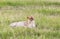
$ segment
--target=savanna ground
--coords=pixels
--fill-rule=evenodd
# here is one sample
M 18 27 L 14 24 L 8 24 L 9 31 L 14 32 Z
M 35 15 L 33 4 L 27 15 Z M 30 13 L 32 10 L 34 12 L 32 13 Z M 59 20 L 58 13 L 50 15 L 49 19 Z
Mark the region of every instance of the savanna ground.
M 60 39 L 60 0 L 0 0 L 0 39 Z M 10 23 L 15 22 L 22 21 L 28 19 L 26 17 L 31 15 L 34 16 L 37 26 L 38 27 L 34 28 L 30 29 L 31 28 L 17 27 L 13 28 L 9 26 Z

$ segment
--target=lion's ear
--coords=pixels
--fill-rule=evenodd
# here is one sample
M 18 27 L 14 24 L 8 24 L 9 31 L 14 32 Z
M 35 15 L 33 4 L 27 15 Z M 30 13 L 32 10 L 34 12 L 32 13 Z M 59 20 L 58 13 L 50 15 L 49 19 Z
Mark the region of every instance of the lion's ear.
M 29 18 L 27 15 L 27 20 Z

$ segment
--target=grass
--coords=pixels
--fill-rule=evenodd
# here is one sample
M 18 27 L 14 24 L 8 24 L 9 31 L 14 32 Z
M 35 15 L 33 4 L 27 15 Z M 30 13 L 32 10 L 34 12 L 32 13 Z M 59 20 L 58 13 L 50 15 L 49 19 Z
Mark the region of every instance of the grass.
M 26 0 L 7 0 L 3 1 L 5 0 L 0 0 L 0 7 L 1 5 L 0 10 L 0 39 L 60 39 L 60 9 L 59 5 L 60 7 L 60 2 L 58 1 L 53 1 L 51 0 L 47 2 L 47 0 L 39 0 L 41 1 L 35 0 L 28 0 L 30 1 Z M 10 23 L 15 22 L 22 21 L 28 19 L 25 17 L 29 16 L 32 15 L 33 15 L 35 19 L 37 26 L 36 28 L 31 28 L 33 29 L 21 27 L 15 27 L 13 28 L 9 26 Z M 57 5 L 58 5 L 58 6 L 57 7 Z
M 49 1 L 45 0 L 47 1 L 43 0 L 28 0 L 30 1 L 26 0 L 4 0 L 6 1 L 2 0 L 0 3 L 0 6 L 8 6 L 6 5 L 15 6 L 31 6 L 32 5 L 37 6 L 35 5 L 40 6 L 45 6 L 56 5 L 57 6 L 58 5 L 59 6 L 60 5 L 60 1 L 54 1 L 56 2 L 52 1 Z

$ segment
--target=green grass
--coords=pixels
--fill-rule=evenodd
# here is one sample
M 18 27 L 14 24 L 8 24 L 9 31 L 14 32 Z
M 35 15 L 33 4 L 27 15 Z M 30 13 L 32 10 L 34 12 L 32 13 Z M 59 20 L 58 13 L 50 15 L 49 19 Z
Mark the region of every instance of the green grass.
M 54 1 L 56 2 L 52 1 L 49 1 L 45 0 L 47 1 L 43 0 L 28 0 L 30 1 L 26 0 L 4 0 L 6 1 L 2 0 L 0 3 L 0 6 L 8 6 L 6 5 L 15 6 L 33 6 L 31 5 L 36 6 L 47 6 L 54 5 L 58 6 L 56 5 L 60 6 L 60 1 Z
M 35 0 L 28 0 L 30 1 L 26 0 L 7 0 L 3 1 L 5 0 L 0 0 L 0 39 L 60 39 L 60 6 L 59 8 L 60 4 L 60 1 L 59 0 L 55 1 L 49 0 L 51 1 L 43 0 L 39 0 L 41 1 Z M 36 28 L 31 28 L 33 29 L 21 27 L 15 27 L 13 28 L 9 26 L 10 23 L 15 22 L 26 20 L 28 19 L 26 17 L 31 15 L 32 15 L 33 15 L 35 19 L 37 26 Z

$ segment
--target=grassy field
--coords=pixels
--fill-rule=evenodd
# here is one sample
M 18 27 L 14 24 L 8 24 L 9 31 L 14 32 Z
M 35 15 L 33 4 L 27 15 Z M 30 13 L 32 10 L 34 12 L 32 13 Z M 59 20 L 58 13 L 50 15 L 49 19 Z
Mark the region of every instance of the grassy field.
M 50 1 L 46 0 L 0 0 L 0 39 L 60 39 L 60 0 L 48 0 Z M 31 15 L 34 16 L 37 26 L 38 27 L 34 28 L 30 29 L 31 28 L 17 27 L 13 28 L 9 26 L 10 23 L 15 22 L 22 21 L 28 19 L 26 17 Z

